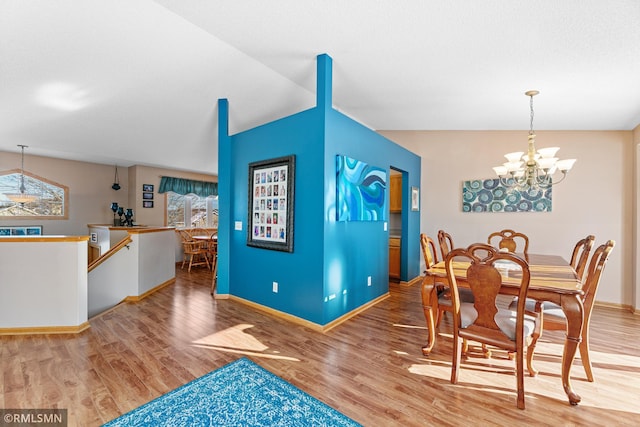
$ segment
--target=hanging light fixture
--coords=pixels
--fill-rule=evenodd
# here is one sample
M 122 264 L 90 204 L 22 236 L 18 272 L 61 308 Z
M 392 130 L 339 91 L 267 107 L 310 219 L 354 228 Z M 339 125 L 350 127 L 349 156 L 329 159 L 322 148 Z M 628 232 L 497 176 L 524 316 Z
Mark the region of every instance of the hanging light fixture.
M 26 203 L 31 203 L 38 200 L 38 196 L 34 194 L 30 194 L 26 192 L 26 188 L 24 182 L 24 149 L 29 146 L 17 144 L 21 149 L 21 171 L 19 191 L 18 193 L 4 193 L 10 200 L 23 206 Z
M 528 139 L 528 153 L 520 152 L 509 153 L 504 156 L 507 160 L 505 164 L 493 168 L 499 178 L 502 185 L 508 189 L 513 189 L 523 192 L 535 193 L 549 188 L 563 180 L 577 159 L 560 160 L 555 156 L 560 147 L 541 148 L 536 151 L 535 144 L 535 134 L 533 128 L 534 111 L 533 106 L 533 97 L 540 92 L 536 90 L 531 90 L 524 93 L 530 98 L 530 129 Z M 559 180 L 553 181 L 553 175 L 559 170 L 562 174 Z
M 121 187 L 119 184 L 118 172 L 117 165 L 115 167 L 115 171 L 114 182 L 112 186 L 111 187 L 113 190 L 118 191 Z

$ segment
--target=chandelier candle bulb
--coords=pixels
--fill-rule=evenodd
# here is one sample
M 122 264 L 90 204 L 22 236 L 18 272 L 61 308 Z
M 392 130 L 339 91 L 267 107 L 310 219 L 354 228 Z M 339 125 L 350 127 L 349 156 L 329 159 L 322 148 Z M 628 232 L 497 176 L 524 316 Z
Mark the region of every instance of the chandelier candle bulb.
M 544 148 L 538 149 L 538 152 L 541 158 L 553 158 L 559 149 L 559 147 L 547 147 L 549 148 Z
M 524 152 L 512 152 L 514 153 L 509 153 L 504 155 L 504 156 L 508 161 L 510 163 L 514 163 L 519 162 L 522 157 L 524 160 Z

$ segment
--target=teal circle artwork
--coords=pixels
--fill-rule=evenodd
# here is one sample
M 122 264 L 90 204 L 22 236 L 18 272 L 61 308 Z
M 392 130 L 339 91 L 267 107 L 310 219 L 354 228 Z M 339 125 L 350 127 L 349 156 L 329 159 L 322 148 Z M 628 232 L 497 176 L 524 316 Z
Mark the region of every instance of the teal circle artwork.
M 477 196 L 476 192 L 470 190 L 466 188 L 464 188 L 463 191 L 463 201 L 467 203 L 473 202 L 476 198 Z
M 464 186 L 464 187 L 473 192 L 475 192 L 481 189 L 482 189 L 482 185 L 483 185 L 481 180 L 474 180 L 472 181 L 465 181 Z
M 492 191 L 494 200 L 504 200 L 507 196 L 507 190 L 502 186 L 496 186 Z
M 517 191 L 508 191 L 506 195 L 505 202 L 508 204 L 516 205 L 521 199 L 521 193 Z
M 498 201 L 493 201 L 489 206 L 489 211 L 492 212 L 500 212 L 504 210 L 504 204 Z
M 532 191 L 520 191 L 516 189 L 508 188 L 508 183 L 505 184 L 498 179 L 490 179 L 486 180 L 471 180 L 463 182 L 462 191 L 462 212 L 485 212 L 550 212 L 552 205 L 552 189 L 540 189 Z
M 500 184 L 499 180 L 495 179 L 489 179 L 491 180 L 486 180 L 482 181 L 482 186 L 483 188 L 488 190 L 492 190 L 498 187 Z
M 474 203 L 472 206 L 472 211 L 475 212 L 483 212 L 487 211 L 487 206 L 486 204 L 478 203 Z
M 482 204 L 486 205 L 493 201 L 493 195 L 491 191 L 486 189 L 481 189 L 483 190 L 478 191 L 477 196 L 478 202 Z

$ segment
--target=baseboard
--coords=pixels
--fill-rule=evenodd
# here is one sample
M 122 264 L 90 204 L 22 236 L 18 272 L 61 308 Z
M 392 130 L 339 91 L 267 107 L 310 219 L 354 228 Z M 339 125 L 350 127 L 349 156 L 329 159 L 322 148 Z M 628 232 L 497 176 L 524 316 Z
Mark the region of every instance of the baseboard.
M 331 322 L 325 325 L 321 325 L 281 311 L 232 295 L 228 295 L 228 299 L 234 300 L 259 310 L 294 323 L 304 326 L 319 332 L 326 332 L 364 311 L 375 304 L 388 298 L 391 294 L 387 293 L 359 307 Z
M 633 306 L 626 304 L 622 304 L 596 301 L 594 304 L 595 306 L 602 307 L 613 308 L 628 311 L 636 315 L 636 311 Z
M 50 326 L 30 327 L 8 328 L 0 328 L 0 335 L 23 335 L 46 334 L 74 334 L 79 333 L 89 328 L 90 326 L 89 322 L 85 322 L 77 326 Z
M 412 286 L 417 283 L 421 282 L 424 278 L 424 276 L 418 276 L 416 277 L 415 277 L 409 281 L 400 281 L 399 284 L 403 286 Z
M 126 302 L 137 302 L 145 298 L 155 292 L 163 288 L 176 282 L 176 278 L 174 277 L 170 279 L 163 283 L 151 289 L 140 295 L 136 296 L 128 296 L 123 300 Z

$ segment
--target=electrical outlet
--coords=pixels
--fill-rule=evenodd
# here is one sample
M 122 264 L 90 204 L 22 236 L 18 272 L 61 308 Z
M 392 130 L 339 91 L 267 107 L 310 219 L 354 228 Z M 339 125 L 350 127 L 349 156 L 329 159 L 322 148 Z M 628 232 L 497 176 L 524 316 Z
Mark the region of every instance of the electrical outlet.
M 371 276 L 368 276 L 367 281 L 367 286 L 371 286 L 372 282 Z
M 274 293 L 278 293 L 278 282 L 275 282 L 275 280 L 272 284 L 272 290 Z

